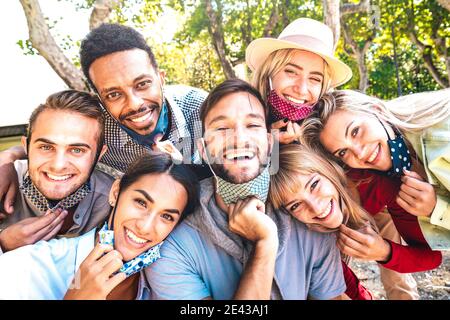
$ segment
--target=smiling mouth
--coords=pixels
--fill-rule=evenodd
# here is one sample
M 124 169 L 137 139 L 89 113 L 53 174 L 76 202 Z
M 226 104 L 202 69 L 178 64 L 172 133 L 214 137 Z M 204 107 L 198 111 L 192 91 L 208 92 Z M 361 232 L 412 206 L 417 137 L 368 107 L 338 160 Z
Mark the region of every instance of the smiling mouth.
M 373 164 L 374 161 L 377 157 L 381 149 L 381 145 L 379 144 L 378 144 L 374 151 L 372 153 L 369 157 L 366 162 L 370 163 L 368 164 Z
M 256 154 L 254 151 L 246 150 L 232 150 L 234 151 L 229 151 L 224 155 L 225 159 L 232 161 L 250 160 L 254 158 Z
M 150 242 L 150 240 L 144 239 L 137 236 L 137 235 L 127 228 L 125 228 L 125 232 L 128 239 L 132 242 L 137 244 L 138 245 L 143 245 L 149 242 Z
M 333 200 L 330 200 L 330 202 L 327 207 L 323 213 L 315 217 L 315 219 L 324 220 L 330 216 L 333 211 L 334 206 L 333 204 Z
M 68 180 L 74 176 L 73 174 L 60 175 L 56 175 L 45 172 L 45 176 L 50 180 L 57 182 L 67 181 Z
M 128 120 L 134 123 L 139 124 L 144 122 L 148 120 L 152 117 L 154 109 L 151 109 L 143 115 L 138 117 L 131 117 L 126 120 Z
M 309 106 L 305 103 L 308 102 L 304 99 L 297 99 L 291 96 L 287 95 L 283 95 L 285 99 L 299 107 L 302 107 Z

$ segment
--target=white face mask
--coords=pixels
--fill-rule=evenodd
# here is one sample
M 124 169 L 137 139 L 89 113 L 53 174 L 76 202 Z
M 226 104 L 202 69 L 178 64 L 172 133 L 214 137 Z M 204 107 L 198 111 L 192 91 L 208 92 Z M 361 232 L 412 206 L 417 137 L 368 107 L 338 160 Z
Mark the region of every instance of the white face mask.
M 227 206 L 228 204 L 235 203 L 240 199 L 244 199 L 250 196 L 255 196 L 259 199 L 265 203 L 267 199 L 269 190 L 270 182 L 269 165 L 267 165 L 263 171 L 259 175 L 253 179 L 245 183 L 240 184 L 236 184 L 226 181 L 220 177 L 216 175 L 210 163 L 209 157 L 205 142 L 202 137 L 201 140 L 206 156 L 207 160 L 206 161 L 212 172 L 216 181 L 216 191 L 221 197 Z

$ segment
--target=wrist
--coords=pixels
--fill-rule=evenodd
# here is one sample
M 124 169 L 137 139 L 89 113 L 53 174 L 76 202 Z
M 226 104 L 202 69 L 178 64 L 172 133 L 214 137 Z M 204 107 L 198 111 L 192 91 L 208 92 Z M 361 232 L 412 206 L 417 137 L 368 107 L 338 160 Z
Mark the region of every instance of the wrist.
M 391 260 L 392 253 L 392 249 L 390 243 L 390 242 L 385 239 L 383 239 L 384 243 L 383 249 L 384 248 L 383 252 L 379 259 L 376 260 L 377 262 L 382 264 L 386 263 Z

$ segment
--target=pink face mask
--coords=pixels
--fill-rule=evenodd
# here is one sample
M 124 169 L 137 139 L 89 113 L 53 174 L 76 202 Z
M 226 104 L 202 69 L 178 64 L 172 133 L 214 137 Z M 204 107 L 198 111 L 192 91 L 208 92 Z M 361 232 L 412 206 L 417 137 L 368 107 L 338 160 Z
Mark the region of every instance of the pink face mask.
M 271 79 L 269 79 L 270 89 L 271 89 L 268 98 L 268 102 L 271 106 L 272 113 L 275 119 L 278 121 L 286 118 L 291 121 L 297 121 L 305 119 L 313 110 L 313 106 L 306 105 L 302 106 L 297 106 L 283 99 L 276 93 L 274 89 L 272 89 L 272 84 Z

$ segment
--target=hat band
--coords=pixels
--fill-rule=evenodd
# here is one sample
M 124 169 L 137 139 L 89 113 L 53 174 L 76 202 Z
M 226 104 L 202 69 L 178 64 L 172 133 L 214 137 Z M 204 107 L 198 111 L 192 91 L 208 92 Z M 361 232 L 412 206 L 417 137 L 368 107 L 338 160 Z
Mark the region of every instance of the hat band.
M 290 36 L 280 37 L 277 39 L 285 41 L 293 42 L 303 47 L 307 48 L 309 48 L 304 50 L 306 50 L 310 49 L 311 51 L 315 51 L 321 54 L 329 56 L 333 56 L 333 49 L 326 43 L 314 37 L 312 37 L 304 35 L 292 35 Z

